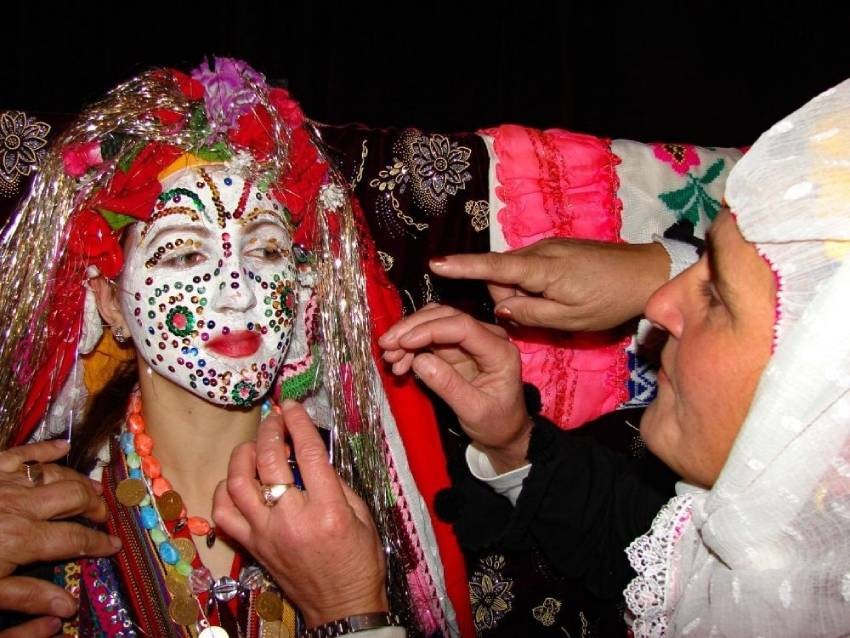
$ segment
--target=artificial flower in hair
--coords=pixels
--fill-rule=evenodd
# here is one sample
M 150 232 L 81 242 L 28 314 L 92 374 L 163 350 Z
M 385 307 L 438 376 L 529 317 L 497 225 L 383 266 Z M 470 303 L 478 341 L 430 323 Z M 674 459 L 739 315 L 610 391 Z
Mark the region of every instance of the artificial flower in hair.
M 76 178 L 82 177 L 89 168 L 100 165 L 103 161 L 100 142 L 93 142 L 70 145 L 62 150 L 62 159 L 65 172 L 70 176 Z
M 327 163 L 320 159 L 318 152 L 311 140 L 309 133 L 304 128 L 297 128 L 292 133 L 289 150 L 290 170 L 280 177 L 273 187 L 273 195 L 289 209 L 293 222 L 297 225 L 302 221 L 310 203 L 315 201 L 321 186 L 325 180 L 328 169 Z
M 265 77 L 253 69 L 245 62 L 231 58 L 214 57 L 212 66 L 206 62 L 192 72 L 191 77 L 202 85 L 205 111 L 212 135 L 229 131 L 237 125 L 237 121 L 257 103 L 257 87 L 265 87 Z
M 119 168 L 105 188 L 97 192 L 89 204 L 91 208 L 132 217 L 136 220 L 147 221 L 162 190 L 158 175 L 163 169 L 175 161 L 183 152 L 179 147 L 159 142 L 152 142 L 143 147 L 126 169 Z
M 94 266 L 106 277 L 111 279 L 118 276 L 123 266 L 123 253 L 117 237 L 117 233 L 112 229 L 102 215 L 91 209 L 84 209 L 71 216 L 67 247 L 70 252 L 80 258 L 81 262 L 88 266 Z

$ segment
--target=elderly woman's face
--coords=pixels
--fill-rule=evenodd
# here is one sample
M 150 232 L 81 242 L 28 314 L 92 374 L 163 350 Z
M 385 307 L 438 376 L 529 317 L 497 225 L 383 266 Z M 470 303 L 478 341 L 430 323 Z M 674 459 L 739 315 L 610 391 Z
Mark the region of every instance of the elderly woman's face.
M 121 277 L 121 307 L 139 353 L 154 371 L 205 399 L 224 405 L 249 406 L 269 390 L 290 342 L 296 298 L 296 280 L 291 241 L 281 205 L 221 166 L 185 170 L 164 184 L 163 195 L 147 224 L 137 224 L 128 240 L 126 265 Z
M 722 211 L 710 229 L 707 254 L 695 265 L 657 291 L 649 301 L 645 316 L 670 334 L 661 356 L 662 367 L 658 377 L 658 396 L 645 413 L 641 423 L 641 433 L 649 448 L 668 465 L 690 483 L 710 487 L 717 479 L 748 411 L 761 374 L 770 356 L 775 315 L 775 285 L 772 273 L 753 245 L 744 240 L 728 211 Z

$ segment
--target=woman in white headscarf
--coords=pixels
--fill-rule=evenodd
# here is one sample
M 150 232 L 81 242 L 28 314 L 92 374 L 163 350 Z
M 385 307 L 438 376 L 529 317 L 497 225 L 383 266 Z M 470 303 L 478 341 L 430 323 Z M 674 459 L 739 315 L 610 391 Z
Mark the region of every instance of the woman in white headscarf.
M 645 316 L 668 334 L 659 375 L 659 394 L 641 421 L 641 433 L 650 450 L 681 476 L 677 496 L 657 514 L 649 532 L 635 540 L 626 552 L 637 575 L 624 591 L 634 635 L 817 636 L 846 635 L 850 630 L 850 228 L 850 80 L 812 100 L 764 134 L 731 173 L 725 195 L 730 208 L 719 215 L 710 232 L 708 251 L 699 262 L 653 295 Z M 472 472 L 516 504 L 513 526 L 537 538 L 547 553 L 570 557 L 576 529 L 594 543 L 612 547 L 631 530 L 633 536 L 646 529 L 645 509 L 633 507 L 643 492 L 633 487 L 629 500 L 610 487 L 630 485 L 611 476 L 628 476 L 629 467 L 606 460 L 611 456 L 528 416 L 518 381 L 518 355 L 500 329 L 482 324 L 450 308 L 434 306 L 409 317 L 387 332 L 381 342 L 398 375 L 411 368 L 451 405 L 472 442 L 466 455 Z

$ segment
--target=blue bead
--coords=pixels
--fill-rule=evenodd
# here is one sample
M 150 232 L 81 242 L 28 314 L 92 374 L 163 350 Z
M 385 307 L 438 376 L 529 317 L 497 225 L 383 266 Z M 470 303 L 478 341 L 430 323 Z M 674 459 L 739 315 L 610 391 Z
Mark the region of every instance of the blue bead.
M 140 468 L 131 468 L 128 473 L 130 478 L 138 479 L 142 479 L 142 472 Z
M 141 522 L 145 529 L 152 529 L 158 525 L 159 518 L 155 509 L 149 506 L 147 507 L 142 507 L 140 511 Z
M 134 435 L 129 432 L 123 432 L 120 437 L 120 446 L 122 450 L 125 454 L 129 454 L 135 451 L 134 444 Z
M 180 557 L 176 548 L 169 542 L 165 541 L 159 545 L 159 553 L 163 561 L 168 564 L 173 565 L 179 561 Z

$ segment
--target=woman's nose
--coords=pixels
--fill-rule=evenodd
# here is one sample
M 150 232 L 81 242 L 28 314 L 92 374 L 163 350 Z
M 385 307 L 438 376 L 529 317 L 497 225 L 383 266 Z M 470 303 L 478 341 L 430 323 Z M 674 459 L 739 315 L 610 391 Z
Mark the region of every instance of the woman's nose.
M 218 283 L 219 289 L 212 307 L 218 311 L 245 312 L 255 306 L 257 302 L 256 298 L 250 286 L 246 284 L 247 276 L 240 269 L 234 268 L 225 270 Z
M 687 285 L 686 271 L 680 275 L 669 281 L 653 293 L 647 303 L 644 316 L 657 327 L 662 329 L 677 339 L 681 336 L 684 323 L 682 303 L 684 289 Z

